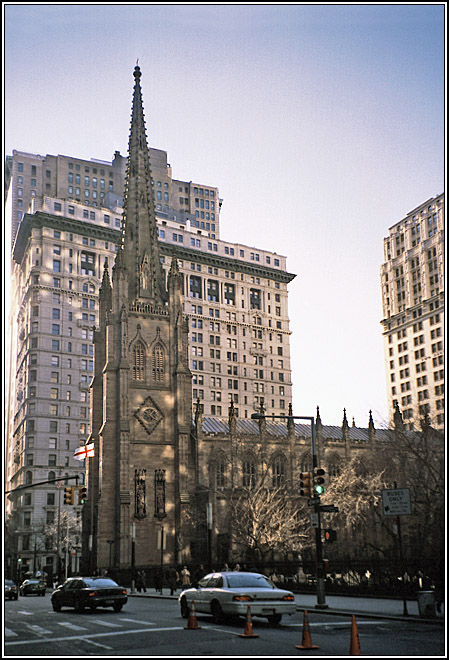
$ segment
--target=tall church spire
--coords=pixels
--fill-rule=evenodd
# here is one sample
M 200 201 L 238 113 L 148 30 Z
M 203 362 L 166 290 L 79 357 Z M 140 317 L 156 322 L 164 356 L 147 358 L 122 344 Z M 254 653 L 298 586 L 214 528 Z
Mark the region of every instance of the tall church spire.
M 136 65 L 134 72 L 135 83 L 134 87 L 127 171 L 125 185 L 122 255 L 128 271 L 128 279 L 129 301 L 149 302 L 155 305 L 164 305 L 168 298 L 163 270 L 160 261 L 149 155 L 145 126 L 140 82 L 141 74 L 140 67 Z

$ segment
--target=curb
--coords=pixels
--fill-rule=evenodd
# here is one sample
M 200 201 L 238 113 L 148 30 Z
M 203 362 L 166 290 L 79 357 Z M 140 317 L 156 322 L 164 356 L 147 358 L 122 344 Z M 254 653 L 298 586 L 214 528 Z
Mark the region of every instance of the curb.
M 375 612 L 360 611 L 356 612 L 343 609 L 338 609 L 329 607 L 324 609 L 299 606 L 296 611 L 301 612 L 307 611 L 309 613 L 314 612 L 320 614 L 326 614 L 352 617 L 350 616 L 355 615 L 359 618 L 367 618 L 383 620 L 391 620 L 407 622 L 434 624 L 445 624 L 445 618 L 443 614 L 441 617 L 428 618 L 412 615 L 398 615 Z M 128 597 L 178 600 L 178 595 L 161 594 L 151 593 L 128 593 Z

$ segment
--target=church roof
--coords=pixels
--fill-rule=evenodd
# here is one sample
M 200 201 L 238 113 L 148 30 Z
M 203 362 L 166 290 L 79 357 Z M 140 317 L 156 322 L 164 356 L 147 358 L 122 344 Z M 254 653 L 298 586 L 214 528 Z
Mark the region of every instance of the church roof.
M 202 422 L 202 431 L 206 434 L 221 434 L 225 435 L 229 434 L 229 424 L 227 418 L 209 417 L 203 417 Z M 255 435 L 259 434 L 259 425 L 257 421 L 246 419 L 236 419 L 236 433 L 243 435 Z M 276 437 L 287 437 L 287 416 L 285 423 L 280 421 L 271 421 L 267 418 L 265 432 L 269 435 Z M 324 438 L 336 441 L 342 440 L 342 430 L 341 426 L 326 425 L 321 424 L 321 434 Z M 348 430 L 348 436 L 350 441 L 357 442 L 368 442 L 369 438 L 369 433 L 368 428 L 360 428 L 352 426 Z M 295 424 L 295 433 L 296 437 L 311 438 L 311 427 L 307 424 Z M 375 436 L 377 441 L 386 441 L 391 439 L 391 431 L 387 429 L 376 429 Z

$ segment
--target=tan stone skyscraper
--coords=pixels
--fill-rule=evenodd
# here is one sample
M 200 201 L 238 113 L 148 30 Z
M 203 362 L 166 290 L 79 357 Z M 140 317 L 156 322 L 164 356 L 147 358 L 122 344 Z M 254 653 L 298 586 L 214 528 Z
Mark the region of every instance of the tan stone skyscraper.
M 141 71 L 136 65 L 128 162 L 125 189 L 122 239 L 112 271 L 112 284 L 106 264 L 100 294 L 99 327 L 94 336 L 95 360 L 91 402 L 91 434 L 89 441 L 95 443 L 95 457 L 88 460 L 88 501 L 85 509 L 84 548 L 89 551 L 91 569 L 129 568 L 131 564 L 132 534 L 135 529 L 135 565 L 154 564 L 161 560 L 161 538 L 167 562 L 182 561 L 182 503 L 188 501 L 189 467 L 189 448 L 192 403 L 191 377 L 188 365 L 188 327 L 182 312 L 182 282 L 176 258 L 172 259 L 167 285 L 161 265 L 140 83 Z

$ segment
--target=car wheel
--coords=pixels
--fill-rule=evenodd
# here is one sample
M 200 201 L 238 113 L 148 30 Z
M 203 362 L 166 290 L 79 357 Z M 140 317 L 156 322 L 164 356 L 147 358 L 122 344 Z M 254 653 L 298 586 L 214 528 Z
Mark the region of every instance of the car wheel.
M 267 617 L 269 624 L 274 625 L 279 625 L 282 619 L 282 614 L 275 614 Z
M 121 611 L 123 607 L 123 604 L 121 603 L 117 603 L 113 606 L 114 612 L 116 612 L 117 613 Z
M 61 610 L 61 606 L 57 603 L 53 601 L 52 600 L 52 605 L 53 609 L 55 612 L 59 612 Z
M 181 615 L 184 619 L 188 619 L 189 615 L 189 608 L 187 603 L 187 599 L 183 596 L 180 603 Z
M 211 604 L 211 612 L 213 619 L 214 623 L 218 624 L 222 623 L 224 618 L 223 611 L 220 604 L 217 600 L 213 600 Z

